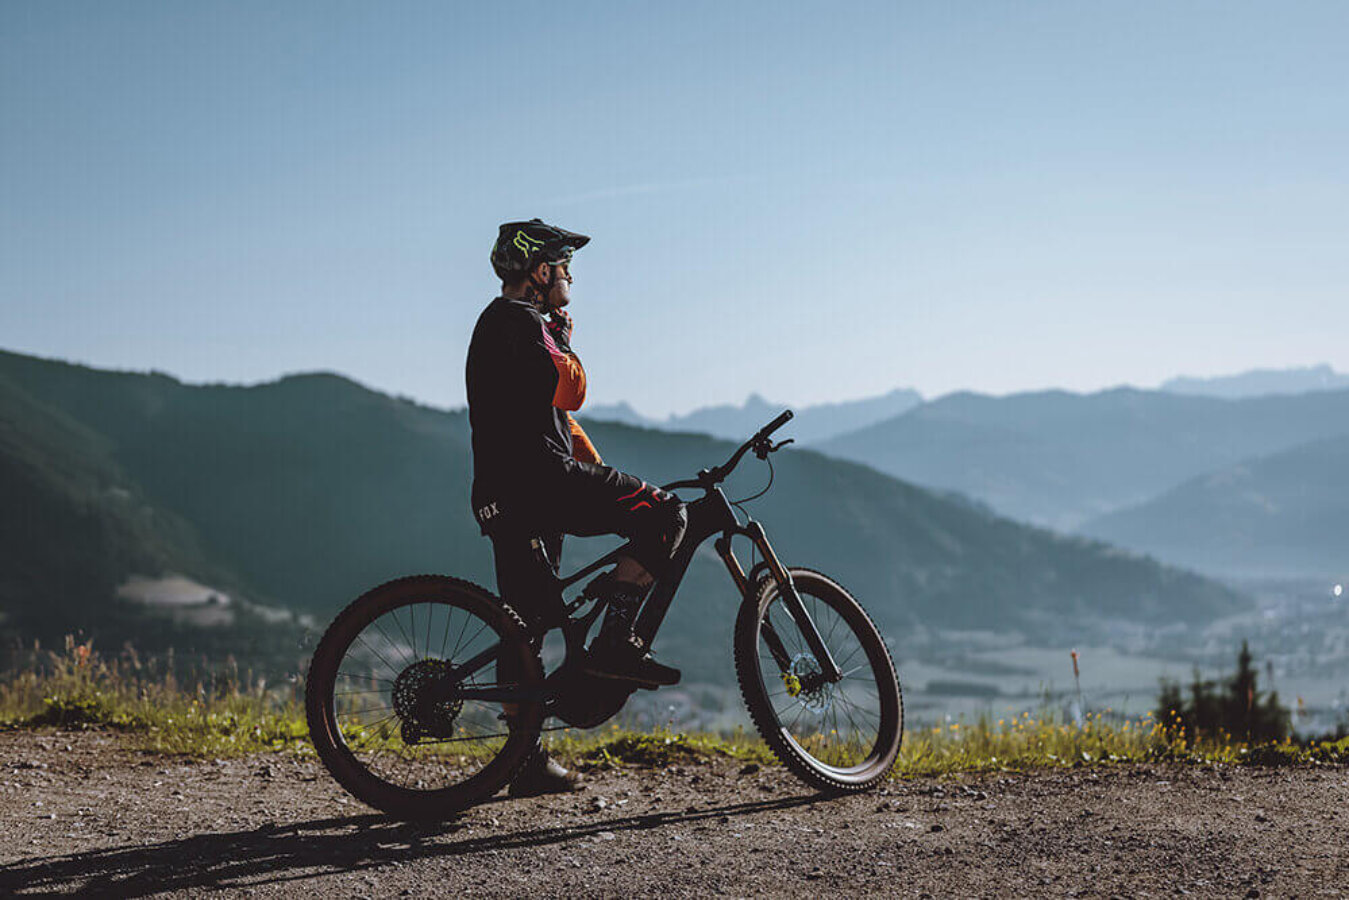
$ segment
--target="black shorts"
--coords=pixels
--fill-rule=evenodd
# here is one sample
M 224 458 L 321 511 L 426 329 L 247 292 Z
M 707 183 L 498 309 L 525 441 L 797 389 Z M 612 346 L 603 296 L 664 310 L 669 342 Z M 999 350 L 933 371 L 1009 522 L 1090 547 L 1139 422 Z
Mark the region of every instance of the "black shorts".
M 516 493 L 498 506 L 502 513 L 482 525 L 493 542 L 498 586 L 504 600 L 527 619 L 538 619 L 557 598 L 544 596 L 543 589 L 549 582 L 538 553 L 531 545 L 531 539 L 543 539 L 550 563 L 555 567 L 560 557 L 563 535 L 590 536 L 615 533 L 632 541 L 631 555 L 653 575 L 659 578 L 682 537 L 686 521 L 683 505 L 676 497 L 637 478 L 607 466 L 570 460 L 560 472 L 529 486 L 529 490 Z

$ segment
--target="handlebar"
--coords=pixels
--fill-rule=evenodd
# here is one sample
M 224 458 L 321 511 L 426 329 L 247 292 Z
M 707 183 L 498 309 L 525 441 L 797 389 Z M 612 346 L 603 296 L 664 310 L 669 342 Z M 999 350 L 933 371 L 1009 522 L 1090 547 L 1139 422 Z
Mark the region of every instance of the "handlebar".
M 760 430 L 756 437 L 766 437 L 770 435 L 783 425 L 794 417 L 794 413 L 790 410 L 786 410 L 770 423 Z
M 792 410 L 786 410 L 758 431 L 755 435 L 739 447 L 726 463 L 713 468 L 700 471 L 696 478 L 673 482 L 662 486 L 662 490 L 670 491 L 683 487 L 698 487 L 709 488 L 724 481 L 736 467 L 746 452 L 754 448 L 763 458 L 786 443 L 774 445 L 769 441 L 770 435 L 794 417 Z

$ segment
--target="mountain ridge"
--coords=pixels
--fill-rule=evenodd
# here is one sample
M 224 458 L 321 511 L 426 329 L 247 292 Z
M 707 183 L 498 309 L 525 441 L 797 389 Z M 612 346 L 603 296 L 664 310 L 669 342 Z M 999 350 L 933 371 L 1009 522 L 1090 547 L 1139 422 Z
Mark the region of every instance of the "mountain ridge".
M 1349 388 L 1349 374 L 1337 373 L 1329 364 L 1323 363 L 1314 366 L 1273 369 L 1254 369 L 1234 374 L 1204 377 L 1178 376 L 1163 382 L 1159 389 L 1167 392 L 1233 398 L 1293 394 L 1324 390 L 1336 390 Z
M 1299 445 L 1192 478 L 1146 503 L 1120 510 L 1083 524 L 1082 533 L 1198 570 L 1230 576 L 1284 577 L 1313 575 L 1343 578 L 1349 574 L 1349 561 L 1343 553 L 1349 541 L 1349 485 L 1342 476 L 1349 470 L 1349 425 L 1345 433 Z
M 1085 394 L 1054 390 L 995 397 L 966 391 L 944 396 L 901 415 L 818 445 L 821 451 L 868 464 L 895 476 L 927 486 L 963 492 L 1014 518 L 1069 530 L 1092 518 L 1145 501 L 1191 477 L 1338 432 L 1349 419 L 1349 390 L 1235 399 L 1214 398 L 1123 387 Z
M 909 388 L 896 388 L 884 394 L 855 400 L 826 402 L 801 406 L 770 402 L 755 391 L 741 404 L 718 404 L 698 408 L 686 414 L 673 414 L 661 420 L 642 415 L 626 402 L 598 406 L 589 410 L 589 418 L 669 431 L 704 433 L 728 439 L 737 440 L 752 432 L 764 421 L 786 408 L 793 408 L 795 415 L 793 428 L 799 442 L 812 444 L 903 412 L 922 402 L 921 394 Z
M 296 376 L 252 387 L 188 386 L 165 376 L 114 375 L 0 354 L 0 375 L 24 381 L 26 392 L 106 437 L 113 461 L 148 499 L 189 524 L 216 566 L 237 574 L 245 595 L 325 618 L 359 593 L 387 578 L 418 571 L 445 571 L 492 586 L 491 552 L 469 514 L 470 461 L 467 417 L 394 399 L 337 375 Z M 1021 627 L 1045 631 L 1085 617 L 1160 622 L 1202 619 L 1248 607 L 1248 598 L 1210 581 L 1082 538 L 1062 537 L 1001 518 L 862 466 L 803 450 L 775 456 L 778 488 L 755 505 L 784 561 L 828 570 L 854 589 L 892 635 L 929 627 Z M 737 601 L 715 555 L 705 548 L 692 567 L 662 639 L 704 672 L 725 664 L 724 637 Z M 661 432 L 591 421 L 586 425 L 607 461 L 659 484 L 724 460 L 735 445 L 702 435 Z M 751 458 L 726 488 L 733 499 L 757 491 L 768 474 Z M 568 568 L 595 544 L 569 540 Z

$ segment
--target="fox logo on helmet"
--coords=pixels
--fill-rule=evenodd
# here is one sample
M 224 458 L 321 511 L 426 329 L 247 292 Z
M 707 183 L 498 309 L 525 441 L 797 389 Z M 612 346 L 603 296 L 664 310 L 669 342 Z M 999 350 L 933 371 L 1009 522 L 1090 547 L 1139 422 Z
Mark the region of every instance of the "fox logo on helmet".
M 544 241 L 530 236 L 522 230 L 517 230 L 511 243 L 518 249 L 525 254 L 527 258 L 533 253 L 544 246 Z
M 491 253 L 491 262 L 494 270 L 504 283 L 523 276 L 528 268 L 539 262 L 556 262 L 570 258 L 571 253 L 589 243 L 590 237 L 549 225 L 536 218 L 526 221 L 507 222 L 501 225 Z

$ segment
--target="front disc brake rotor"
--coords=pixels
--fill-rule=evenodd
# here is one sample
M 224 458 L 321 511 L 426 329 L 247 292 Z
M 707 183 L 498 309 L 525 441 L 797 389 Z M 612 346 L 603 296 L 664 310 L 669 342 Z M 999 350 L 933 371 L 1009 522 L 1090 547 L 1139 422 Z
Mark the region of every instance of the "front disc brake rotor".
M 795 656 L 783 678 L 789 694 L 800 702 L 808 711 L 819 714 L 827 712 L 832 706 L 833 685 L 824 680 L 821 667 L 812 654 L 802 652 Z

